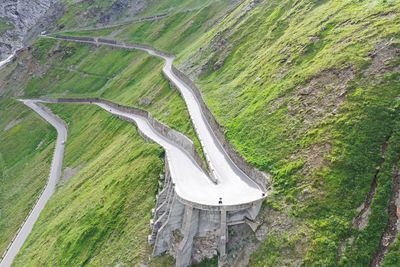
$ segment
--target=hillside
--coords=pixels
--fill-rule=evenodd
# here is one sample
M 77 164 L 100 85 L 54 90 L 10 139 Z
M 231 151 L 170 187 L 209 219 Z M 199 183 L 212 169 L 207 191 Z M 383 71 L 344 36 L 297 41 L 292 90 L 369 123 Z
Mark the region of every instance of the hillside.
M 14 100 L 6 99 L 0 99 L 0 106 L 0 175 L 1 181 L 0 198 L 1 202 L 0 207 L 0 212 L 2 215 L 0 218 L 0 249 L 1 253 L 5 250 L 22 222 L 28 214 L 31 207 L 35 202 L 46 182 L 49 171 L 52 152 L 54 147 L 55 131 L 48 125 L 21 103 Z
M 207 105 L 224 129 L 226 138 L 250 164 L 272 175 L 273 186 L 258 216 L 255 235 L 245 232 L 242 240 L 233 233 L 238 230 L 232 226 L 232 239 L 227 246 L 230 264 L 254 266 L 398 266 L 400 257 L 400 203 L 400 4 L 395 0 L 375 1 L 326 1 L 292 0 L 196 1 L 184 1 L 116 2 L 67 2 L 66 11 L 57 22 L 63 35 L 105 37 L 126 42 L 145 44 L 176 55 L 175 65 L 192 78 L 201 91 Z M 148 224 L 154 204 L 158 178 L 163 172 L 163 151 L 156 145 L 144 142 L 133 127 L 93 107 L 53 104 L 49 108 L 69 123 L 71 137 L 66 146 L 64 178 L 52 200 L 48 204 L 16 261 L 15 266 L 56 264 L 61 266 L 78 265 L 136 265 L 143 263 L 153 266 L 173 265 L 173 258 L 166 257 L 147 259 L 152 250 L 146 243 Z M 162 61 L 143 52 L 86 45 L 40 37 L 30 48 L 20 52 L 16 60 L 0 73 L 1 113 L 10 115 L 1 126 L 0 151 L 5 189 L 29 183 L 29 165 L 50 157 L 55 131 L 11 98 L 19 97 L 34 98 L 42 96 L 99 97 L 147 110 L 156 118 L 190 137 L 201 154 L 201 147 L 190 120 L 183 100 L 162 75 Z M 33 198 L 44 184 L 48 162 L 37 170 L 39 179 L 30 188 L 16 189 L 14 193 Z M 5 248 L 25 214 L 21 213 L 10 226 L 1 220 L 0 251 Z M 7 204 L 3 209 L 9 212 L 20 205 L 27 212 L 33 201 L 20 200 Z M 30 128 L 29 123 L 37 124 L 37 139 L 24 139 Z M 31 150 L 15 151 L 15 158 L 7 152 L 17 144 L 26 145 Z M 25 110 L 22 120 L 16 111 L 7 114 L 7 110 Z M 20 133 L 7 126 L 19 122 Z M 40 250 L 44 245 L 53 244 L 47 251 Z M 140 19 L 166 14 L 155 19 Z M 85 23 L 78 23 L 84 16 Z M 37 142 L 44 145 L 37 149 Z
M 148 110 L 156 117 L 182 132 L 187 134 L 196 141 L 192 127 L 183 103 L 176 91 L 172 90 L 166 81 L 162 78 L 159 61 L 151 58 L 140 52 L 131 52 L 102 48 L 98 48 L 59 41 L 42 39 L 38 41 L 30 51 L 20 53 L 18 63 L 10 64 L 4 72 L 8 78 L 1 89 L 2 94 L 6 97 L 15 95 L 27 97 L 52 96 L 87 96 L 100 97 L 121 103 L 137 106 Z M 82 164 L 86 165 L 88 160 L 99 152 L 91 153 L 85 158 L 82 154 L 87 152 L 87 146 L 82 146 L 82 140 L 86 140 L 89 132 L 78 134 L 76 145 L 67 143 L 64 176 L 79 175 Z M 93 121 L 91 114 L 85 117 L 77 116 L 82 112 L 75 112 L 80 125 Z M 159 173 L 162 168 L 160 160 L 157 166 L 146 167 L 138 172 L 138 174 L 159 168 Z M 69 164 L 68 159 L 68 152 L 80 163 Z M 100 151 L 113 148 L 107 143 L 103 146 L 99 146 Z M 124 127 L 132 130 L 132 125 L 120 122 Z M 12 139 L 6 143 L 12 145 L 19 139 Z M 140 217 L 143 221 L 146 225 L 150 218 Z M 139 232 L 146 238 L 146 234 L 141 227 Z M 153 176 L 153 187 L 156 182 L 158 175 Z M 99 144 L 101 142 L 97 140 L 86 144 Z M 116 162 L 124 160 L 114 156 Z M 149 196 L 154 198 L 155 188 Z M 27 75 L 29 71 L 34 71 L 34 75 Z M 139 163 L 142 157 L 141 153 L 138 157 Z M 121 220 L 125 220 L 125 216 L 121 214 Z M 141 144 L 137 147 L 146 150 Z M 97 60 L 102 54 L 102 61 Z M 151 216 L 148 208 L 147 216 Z M 96 163 L 101 167 L 105 164 Z M 127 155 L 122 152 L 121 157 Z M 143 256 L 135 260 L 144 259 Z M 94 133 L 93 137 L 99 135 Z M 72 119 L 67 117 L 67 121 Z M 90 187 L 85 189 L 90 191 Z M 132 139 L 141 139 L 137 137 Z M 7 183 L 12 181 L 6 180 Z
M 377 257 L 382 246 L 381 237 L 391 219 L 389 201 L 397 196 L 396 188 L 399 159 L 399 96 L 400 92 L 399 45 L 400 5 L 394 1 L 317 1 L 266 1 L 258 5 L 245 3 L 227 17 L 214 29 L 185 51 L 180 58 L 181 68 L 196 77 L 209 105 L 227 130 L 226 135 L 241 153 L 252 163 L 273 173 L 276 197 L 271 198 L 264 212 L 270 234 L 250 261 L 256 265 L 280 265 L 283 261 L 291 264 L 299 259 L 306 265 L 337 265 L 366 266 Z M 358 208 L 368 196 L 372 192 L 369 218 L 365 226 L 352 226 L 352 220 L 359 212 Z M 273 211 L 284 211 L 287 225 L 274 227 L 274 217 L 269 214 Z
M 74 265 L 114 265 L 119 263 L 132 264 L 147 260 L 149 248 L 145 241 L 146 234 L 157 187 L 157 178 L 162 172 L 162 151 L 155 145 L 144 142 L 132 125 L 114 118 L 97 108 L 68 105 L 56 107 L 50 106 L 53 111 L 68 122 L 69 128 L 69 139 L 66 152 L 64 176 L 56 193 L 46 207 L 25 246 L 20 255 L 15 262 L 15 266 L 35 266 L 46 265 L 49 261 L 61 266 Z M 52 244 L 46 251 L 42 249 L 45 244 Z
M 168 18 L 163 22 L 147 22 L 116 30 L 107 32 L 90 32 L 91 36 L 102 35 L 152 45 L 178 54 L 180 68 L 195 79 L 218 120 L 226 129 L 226 136 L 247 159 L 257 166 L 274 174 L 274 197 L 270 198 L 263 213 L 270 233 L 254 256 L 253 264 L 277 264 L 282 261 L 290 263 L 302 258 L 308 263 L 328 265 L 337 264 L 367 265 L 381 248 L 380 240 L 388 221 L 388 204 L 392 196 L 391 189 L 395 182 L 398 161 L 396 141 L 398 137 L 399 59 L 399 5 L 393 1 L 371 3 L 367 1 L 328 1 L 313 3 L 309 1 L 267 1 L 263 2 L 245 1 L 200 37 L 196 36 L 197 41 L 181 50 L 174 43 L 174 38 L 168 37 L 178 29 L 183 32 L 191 32 L 188 20 L 176 19 L 169 28 Z M 353 218 L 362 215 L 357 210 L 364 201 L 371 204 L 361 212 L 371 213 L 362 227 L 352 225 Z M 181 33 L 179 45 L 192 38 Z M 283 220 L 283 225 L 273 226 L 276 219 Z M 201 12 L 197 12 L 190 20 L 201 18 Z M 282 255 L 282 249 L 291 251 Z M 268 257 L 272 250 L 277 252 Z M 164 27 L 162 33 L 158 29 Z

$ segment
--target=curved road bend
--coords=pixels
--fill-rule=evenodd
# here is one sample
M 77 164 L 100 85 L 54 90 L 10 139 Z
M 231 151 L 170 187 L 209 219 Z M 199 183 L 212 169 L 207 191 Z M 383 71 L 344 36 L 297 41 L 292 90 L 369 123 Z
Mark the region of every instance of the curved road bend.
M 200 104 L 189 86 L 172 72 L 172 63 L 175 58 L 158 53 L 155 49 L 139 47 L 134 45 L 118 44 L 112 44 L 98 41 L 90 41 L 74 40 L 68 39 L 68 41 L 74 41 L 98 45 L 104 45 L 128 49 L 135 49 L 145 51 L 151 55 L 159 57 L 165 60 L 163 71 L 168 78 L 174 83 L 182 95 L 185 101 L 192 121 L 200 141 L 213 177 L 218 181 L 218 185 L 223 187 L 225 186 L 230 187 L 233 185 L 243 186 L 244 183 L 248 187 L 252 187 L 258 190 L 256 195 L 259 199 L 263 198 L 264 191 L 235 164 L 229 156 L 219 141 L 216 137 L 207 121 L 203 115 Z M 240 194 L 234 197 L 240 198 Z M 47 37 L 51 39 L 56 37 Z M 223 203 L 225 203 L 224 198 L 223 199 Z
M 237 205 L 254 202 L 261 198 L 261 193 L 257 187 L 240 179 L 230 183 L 225 184 L 221 183 L 217 184 L 213 183 L 194 160 L 183 149 L 176 145 L 173 141 L 169 140 L 161 135 L 152 127 L 147 118 L 118 110 L 106 104 L 101 103 L 97 103 L 98 106 L 115 115 L 128 118 L 134 120 L 142 133 L 152 140 L 160 145 L 165 149 L 172 179 L 175 184 L 175 192 L 182 198 L 188 201 L 209 206 L 219 206 L 218 201 L 222 196 L 224 206 Z
M 211 173 L 218 182 L 218 185 L 227 186 L 235 185 L 236 184 L 242 186 L 244 182 L 249 187 L 253 187 L 258 189 L 258 199 L 262 199 L 263 190 L 236 165 L 231 159 L 219 141 L 216 137 L 207 121 L 203 115 L 200 103 L 189 86 L 172 72 L 172 65 L 174 58 L 163 55 L 154 50 L 144 48 L 140 48 L 133 46 L 132 48 L 146 51 L 151 55 L 163 58 L 165 61 L 163 71 L 168 78 L 175 84 L 185 101 L 192 121 L 200 141 L 207 161 L 211 171 Z M 240 198 L 240 195 L 235 196 Z M 223 201 L 225 205 L 224 198 Z
M 63 143 L 67 137 L 67 130 L 66 125 L 61 122 L 55 115 L 48 110 L 41 107 L 35 101 L 27 100 L 23 100 L 24 104 L 31 108 L 49 123 L 57 130 L 57 138 L 48 182 L 38 201 L 33 208 L 27 219 L 23 224 L 15 239 L 14 239 L 4 257 L 0 263 L 0 267 L 10 267 L 15 257 L 23 245 L 45 205 L 54 192 L 56 187 L 57 182 L 61 174 L 64 151 L 64 147 Z

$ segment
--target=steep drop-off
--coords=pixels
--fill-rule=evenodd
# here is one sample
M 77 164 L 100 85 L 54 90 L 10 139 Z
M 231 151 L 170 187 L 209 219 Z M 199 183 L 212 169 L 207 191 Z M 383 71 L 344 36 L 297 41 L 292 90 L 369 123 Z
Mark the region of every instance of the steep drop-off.
M 236 237 L 245 236 L 241 229 L 231 228 L 233 238 L 228 245 L 233 261 L 256 266 L 304 265 L 309 266 L 367 266 L 377 262 L 387 266 L 399 265 L 399 240 L 397 231 L 391 231 L 400 215 L 395 211 L 398 182 L 400 90 L 400 4 L 396 1 L 307 1 L 266 1 L 242 1 L 236 6 L 227 1 L 211 1 L 208 5 L 178 13 L 158 20 L 139 22 L 98 31 L 70 32 L 71 35 L 106 36 L 122 40 L 149 44 L 177 55 L 179 69 L 191 76 L 200 88 L 209 107 L 226 131 L 226 137 L 247 160 L 261 169 L 272 173 L 274 193 L 265 201 L 258 223 L 256 237 L 239 242 Z M 156 91 L 151 78 L 142 79 L 137 83 L 129 78 L 136 72 L 145 78 L 157 64 L 143 68 L 133 63 L 131 70 L 115 77 L 83 68 L 85 64 L 77 64 L 80 60 L 89 58 L 94 61 L 97 55 L 85 52 L 71 44 L 61 43 L 62 50 L 54 49 L 42 39 L 31 53 L 40 59 L 43 72 L 36 72 L 33 79 L 27 78 L 31 64 L 18 65 L 25 73 L 7 70 L 0 75 L 5 78 L 0 89 L 7 95 L 15 87 L 21 95 L 33 96 L 55 94 L 83 95 L 93 93 L 114 98 L 124 103 L 147 106 L 156 111 L 157 105 L 152 108 L 153 99 L 159 99 L 161 107 L 167 98 L 154 97 L 150 92 Z M 74 64 L 72 68 L 54 65 L 46 70 L 46 59 L 58 54 L 61 59 Z M 46 261 L 46 256 L 36 248 L 20 255 L 20 259 L 29 260 L 41 258 Z M 41 241 L 55 238 L 43 228 L 34 230 Z M 88 84 L 94 91 L 86 92 L 89 87 L 79 82 L 82 77 L 93 77 Z M 75 245 L 80 239 L 76 236 L 69 244 L 71 254 L 76 253 Z M 352 224 L 363 213 L 362 227 Z M 78 253 L 80 263 L 91 258 Z M 74 263 L 72 257 L 61 253 L 54 257 L 68 257 Z M 165 109 L 158 115 L 165 116 L 169 111 Z M 173 8 L 175 4 L 168 1 L 165 5 Z M 69 234 L 61 232 L 60 240 Z M 96 250 L 84 255 L 96 255 Z M 154 59 L 142 58 L 143 63 Z M 166 123 L 174 121 L 171 115 Z M 160 7 L 152 10 L 168 10 Z M 67 59 L 70 54 L 77 56 Z
M 226 136 L 249 161 L 262 169 L 273 173 L 275 194 L 267 200 L 259 228 L 258 237 L 262 240 L 256 253 L 250 257 L 251 265 L 274 265 L 303 263 L 309 265 L 369 265 L 377 251 L 389 216 L 387 207 L 391 197 L 392 173 L 381 170 L 376 179 L 376 192 L 371 202 L 371 213 L 364 229 L 353 229 L 352 222 L 370 190 L 371 182 L 381 162 L 381 148 L 389 138 L 398 134 L 397 129 L 399 101 L 399 45 L 400 5 L 395 1 L 244 1 L 202 33 L 198 31 L 192 34 L 191 27 L 196 20 L 201 21 L 201 11 L 193 13 L 189 21 L 183 17 L 136 24 L 121 30 L 115 35 L 111 32 L 98 34 L 135 42 L 147 43 L 178 54 L 179 68 L 196 80 L 207 102 L 219 121 L 226 129 Z M 178 28 L 180 32 L 177 45 L 192 41 L 179 51 L 172 35 Z M 386 161 L 382 169 L 396 164 L 396 156 Z M 387 151 L 398 151 L 396 143 L 389 141 Z

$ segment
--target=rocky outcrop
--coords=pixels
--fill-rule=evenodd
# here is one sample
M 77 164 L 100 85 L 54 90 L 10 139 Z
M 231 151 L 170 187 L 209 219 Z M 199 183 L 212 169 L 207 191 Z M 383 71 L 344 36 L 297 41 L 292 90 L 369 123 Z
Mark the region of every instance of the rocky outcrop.
M 108 25 L 120 20 L 120 18 L 124 16 L 127 17 L 131 17 L 143 11 L 146 6 L 148 1 L 142 0 L 115 0 L 109 9 L 100 12 L 100 16 L 97 21 L 97 26 L 103 26 Z
M 62 13 L 61 6 L 56 5 L 57 0 L 32 0 L 28 1 L 16 0 L 2 0 L 0 3 L 0 18 L 8 24 L 10 25 L 9 29 L 4 32 L 0 37 L 0 60 L 5 58 L 11 54 L 15 50 L 22 48 L 27 42 L 40 33 L 41 30 L 45 30 L 49 25 L 52 22 Z

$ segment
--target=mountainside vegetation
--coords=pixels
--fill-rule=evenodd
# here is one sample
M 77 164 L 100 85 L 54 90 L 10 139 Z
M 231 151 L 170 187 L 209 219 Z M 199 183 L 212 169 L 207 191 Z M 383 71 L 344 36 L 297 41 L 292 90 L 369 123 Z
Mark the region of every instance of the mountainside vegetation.
M 32 207 L 45 186 L 49 172 L 54 147 L 55 131 L 44 121 L 27 107 L 15 100 L 7 99 L 0 99 L 0 196 L 0 255 L 4 252 Z
M 177 45 L 169 35 L 176 29 L 187 29 L 188 21 L 177 19 L 171 24 L 168 19 L 158 21 L 138 23 L 114 36 L 112 31 L 98 35 L 112 36 L 126 41 L 146 43 L 177 54 L 179 67 L 194 78 L 202 91 L 207 103 L 219 121 L 226 129 L 226 136 L 247 160 L 262 169 L 274 173 L 274 193 L 267 201 L 264 211 L 266 224 L 270 227 L 266 239 L 250 261 L 255 265 L 269 265 L 292 264 L 300 259 L 307 265 L 367 265 L 375 258 L 389 216 L 387 207 L 392 196 L 393 176 L 392 169 L 398 165 L 397 129 L 400 96 L 399 47 L 400 5 L 393 1 L 244 1 L 203 35 L 195 35 L 196 42 L 180 33 Z M 367 226 L 357 229 L 352 222 L 371 189 L 373 193 Z M 285 225 L 272 226 L 276 219 L 283 219 Z M 191 45 L 176 49 L 186 39 Z M 200 10 L 190 21 L 201 18 Z M 375 182 L 377 188 L 370 189 Z
M 69 131 L 69 138 L 67 143 L 64 164 L 64 174 L 56 193 L 48 203 L 36 224 L 32 233 L 14 263 L 15 266 L 41 266 L 45 265 L 68 266 L 97 266 L 136 265 L 147 261 L 151 249 L 146 242 L 149 229 L 148 224 L 151 217 L 151 210 L 154 206 L 159 176 L 163 171 L 163 150 L 155 144 L 146 143 L 131 123 L 126 122 L 112 116 L 98 107 L 73 104 L 66 105 L 49 105 L 52 110 L 68 123 Z M 162 265 L 171 263 L 167 257 Z
M 6 31 L 14 28 L 14 25 L 6 19 L 0 19 L 0 35 L 1 35 L 6 32 Z
M 249 266 L 377 266 L 400 266 L 400 243 L 398 231 L 393 230 L 400 220 L 398 199 L 400 187 L 400 2 L 393 0 L 319 0 L 173 1 L 151 1 L 138 11 L 134 19 L 163 14 L 169 15 L 155 20 L 139 21 L 99 30 L 74 30 L 87 9 L 95 15 L 84 26 L 99 25 L 98 10 L 111 11 L 113 3 L 98 0 L 92 2 L 67 2 L 70 8 L 58 22 L 70 36 L 100 36 L 133 43 L 148 44 L 177 56 L 176 66 L 191 77 L 199 87 L 208 106 L 225 130 L 226 137 L 248 162 L 273 176 L 273 187 L 262 208 L 256 233 L 258 240 L 243 249 L 249 254 Z M 64 174 L 72 171 L 71 177 L 62 181 L 57 192 L 45 209 L 17 260 L 16 266 L 29 265 L 136 265 L 146 263 L 156 266 L 173 265 L 173 259 L 165 257 L 148 262 L 150 248 L 146 245 L 147 225 L 154 202 L 158 175 L 162 174 L 163 152 L 155 145 L 144 142 L 131 125 L 114 118 L 94 107 L 56 104 L 50 107 L 70 124 L 70 140 L 67 144 Z M 20 53 L 17 60 L 0 73 L 0 95 L 7 99 L 0 103 L 2 113 L 9 109 L 24 109 L 21 104 L 9 99 L 17 96 L 33 98 L 43 96 L 99 97 L 148 110 L 155 117 L 190 137 L 201 150 L 182 99 L 161 75 L 162 61 L 141 52 L 90 46 L 41 37 L 31 48 Z M 27 174 L 30 165 L 45 158 L 48 165 L 40 166 L 35 184 L 14 194 L 37 193 L 44 184 L 55 132 L 35 115 L 25 111 L 22 125 L 38 124 L 37 136 L 46 136 L 39 152 L 35 150 L 37 143 L 23 139 L 25 133 L 0 132 L 0 161 L 5 179 L 18 168 L 23 174 L 5 184 L 10 187 L 28 181 Z M 27 142 L 30 152 L 19 159 L 21 152 L 15 151 L 15 158 L 2 152 L 19 143 Z M 4 242 L 0 246 L 5 246 L 23 217 L 23 212 L 12 226 L 4 226 Z M 22 200 L 21 204 L 7 203 L 4 210 L 20 205 L 28 211 L 33 201 Z M 2 129 L 18 116 L 0 122 Z M 119 21 L 115 19 L 101 22 L 105 24 Z M 51 249 L 43 251 L 41 247 L 50 245 Z M 5 139 L 8 147 L 2 148 Z
M 263 213 L 271 226 L 275 218 L 269 215 L 274 209 L 287 214 L 288 232 L 281 226 L 273 227 L 251 261 L 255 265 L 280 265 L 285 262 L 292 264 L 299 259 L 307 266 L 327 266 L 336 265 L 367 266 L 376 255 L 389 216 L 387 208 L 391 197 L 391 189 L 394 185 L 392 169 L 398 166 L 399 157 L 398 136 L 400 89 L 399 48 L 400 4 L 395 1 L 266 1 L 257 5 L 252 2 L 245 2 L 211 31 L 182 53 L 179 59 L 181 67 L 198 78 L 197 82 L 202 90 L 207 102 L 221 123 L 227 128 L 226 136 L 247 159 L 257 166 L 274 174 L 274 196 L 269 199 Z M 355 230 L 352 222 L 369 191 L 374 178 L 378 187 L 371 203 L 368 225 L 363 229 Z
M 158 20 L 157 16 L 161 17 L 174 17 L 186 13 L 190 13 L 194 11 L 203 9 L 213 5 L 217 2 L 231 3 L 235 1 L 221 0 L 217 1 L 213 0 L 186 0 L 182 1 L 170 0 L 158 1 L 130 0 L 123 0 L 109 1 L 105 0 L 85 1 L 78 1 L 64 0 L 60 2 L 64 5 L 64 14 L 57 22 L 57 28 L 64 31 L 69 30 L 73 30 L 77 28 L 99 28 L 112 25 L 128 24 L 139 21 L 143 19 Z
M 54 197 L 54 204 L 49 203 L 41 216 L 43 226 L 37 226 L 26 244 L 26 248 L 15 262 L 16 266 L 28 263 L 33 266 L 44 265 L 54 261 L 61 265 L 80 264 L 93 261 L 95 266 L 104 262 L 111 264 L 123 263 L 128 264 L 137 264 L 148 261 L 150 249 L 147 245 L 148 225 L 157 190 L 158 178 L 163 170 L 163 151 L 155 145 L 146 144 L 131 124 L 119 120 L 105 114 L 99 116 L 100 110 L 90 107 L 63 105 L 52 105 L 50 108 L 69 123 L 69 140 L 66 145 L 66 157 L 64 161 L 63 179 Z M 53 97 L 98 97 L 111 100 L 117 103 L 139 107 L 147 110 L 156 118 L 190 137 L 201 153 L 199 142 L 195 135 L 184 103 L 176 90 L 172 89 L 161 74 L 162 62 L 142 52 L 96 47 L 44 38 L 39 40 L 29 49 L 20 53 L 18 61 L 11 64 L 2 72 L 4 79 L 0 90 L 6 101 L 2 110 L 6 115 L 16 105 L 21 110 L 30 110 L 11 98 L 16 96 L 24 98 Z M 26 193 L 26 199 L 13 194 L 14 202 L 4 202 L 5 209 L 12 213 L 15 207 L 22 206 L 27 212 L 15 217 L 12 222 L 4 218 L 4 250 L 29 211 L 46 181 L 49 169 L 53 146 L 47 148 L 48 159 L 35 168 L 44 168 L 45 174 L 41 176 L 32 171 L 32 166 L 28 165 L 21 170 L 24 179 L 17 180 L 18 174 L 7 166 L 2 167 L 5 173 L 16 175 L 16 182 L 8 178 L 5 189 L 21 184 L 31 182 L 31 186 L 22 189 L 33 191 L 32 196 Z M 121 180 L 121 192 L 111 199 L 109 205 L 116 213 L 109 214 L 107 210 L 92 210 L 98 184 L 91 179 L 100 179 L 104 184 L 115 183 L 115 175 Z M 28 130 L 19 136 L 11 136 L 2 143 L 1 151 L 13 151 L 11 147 L 23 139 L 28 145 L 37 147 L 36 139 L 26 137 L 27 134 L 37 134 Z M 112 234 L 120 229 L 97 230 L 108 220 L 121 221 L 114 227 L 127 227 L 128 236 L 119 233 L 115 241 L 118 245 L 109 239 Z M 87 240 L 82 246 L 65 249 L 75 238 L 79 238 L 88 229 L 99 231 L 93 239 Z M 14 149 L 16 156 L 23 157 L 24 161 L 18 158 L 16 168 L 24 164 L 26 160 L 37 160 L 43 158 L 43 152 L 39 155 L 40 150 L 30 153 Z M 53 142 L 56 132 L 42 120 L 33 120 L 29 117 L 23 121 L 30 126 L 41 130 L 41 124 L 50 132 Z M 81 175 L 87 178 L 89 185 L 83 186 L 82 191 L 71 193 L 82 180 L 76 177 Z M 57 245 L 44 256 L 42 244 L 55 241 Z M 156 266 L 167 264 L 172 266 L 171 259 L 167 257 L 150 262 Z M 97 255 L 104 252 L 106 242 L 110 248 L 110 254 L 100 259 Z M 9 113 L 10 119 L 6 118 L 4 128 L 13 118 L 20 119 L 17 112 Z M 98 215 L 98 220 L 93 221 L 87 217 L 88 211 Z M 99 204 L 105 200 L 100 197 L 109 193 L 101 191 L 97 193 Z M 62 229 L 71 239 L 59 240 Z M 71 218 L 69 212 L 80 214 L 85 218 Z M 120 246 L 125 246 L 126 254 L 122 258 Z M 126 247 L 129 236 L 137 237 Z M 91 251 L 81 250 L 85 246 L 93 246 Z M 122 195 L 131 196 L 128 200 L 118 198 Z M 41 184 L 33 183 L 33 178 L 40 179 Z M 137 254 L 128 252 L 135 247 Z M 70 204 L 72 208 L 66 210 L 66 203 Z M 32 117 L 38 117 L 32 112 L 27 112 Z M 71 229 L 76 229 L 76 234 L 72 235 Z M 104 166 L 110 169 L 106 175 Z M 136 204 L 147 199 L 141 206 Z M 43 138 L 43 131 L 37 136 Z M 131 209 L 133 204 L 137 210 Z M 75 228 L 79 223 L 82 227 Z M 68 186 L 73 189 L 63 189 Z M 65 225 L 72 226 L 65 229 Z M 112 158 L 112 162 L 106 163 Z

